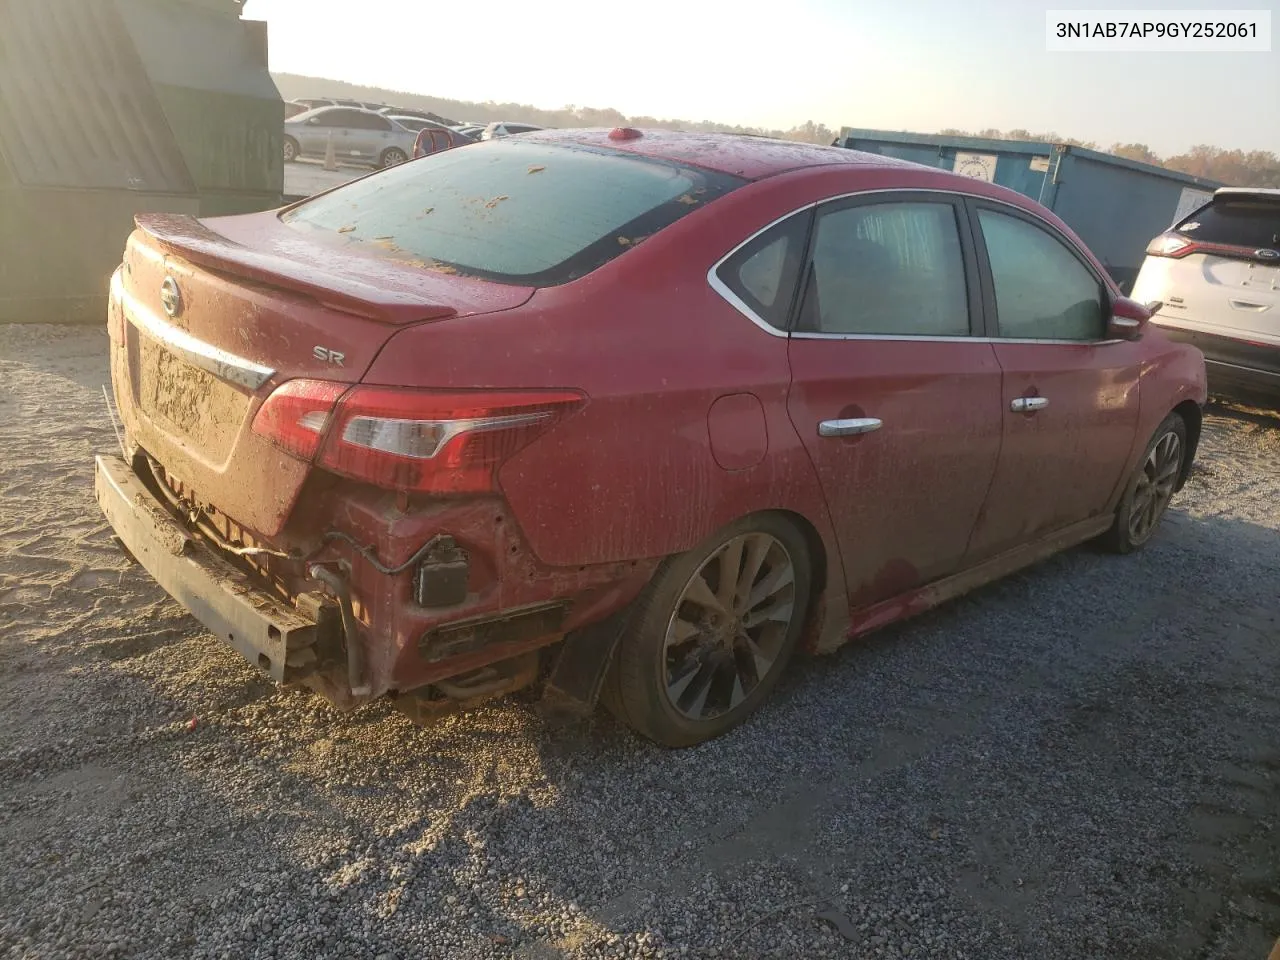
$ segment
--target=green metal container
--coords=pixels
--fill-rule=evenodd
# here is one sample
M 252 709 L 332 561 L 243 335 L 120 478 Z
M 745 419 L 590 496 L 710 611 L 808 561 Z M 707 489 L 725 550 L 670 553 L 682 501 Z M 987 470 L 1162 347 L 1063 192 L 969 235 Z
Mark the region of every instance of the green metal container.
M 948 170 L 1001 185 L 1030 197 L 1057 213 L 1096 254 L 1123 290 L 1130 288 L 1142 263 L 1148 242 L 1179 218 L 1207 201 L 1221 184 L 1158 167 L 1067 144 L 1030 141 L 1017 141 L 847 128 L 842 129 L 837 145 Z
M 0 283 L 0 322 L 102 322 L 108 283 L 138 212 L 163 211 L 207 216 L 272 208 L 281 202 L 283 175 L 280 141 L 283 105 L 267 70 L 265 25 L 239 19 L 240 4 L 230 0 L 0 0 Z

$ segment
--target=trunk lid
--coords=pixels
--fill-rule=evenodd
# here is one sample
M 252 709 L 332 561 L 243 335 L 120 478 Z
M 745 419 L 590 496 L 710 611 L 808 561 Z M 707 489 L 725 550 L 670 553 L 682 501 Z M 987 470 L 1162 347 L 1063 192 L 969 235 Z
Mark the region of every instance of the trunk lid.
M 306 378 L 358 383 L 388 339 L 404 325 L 513 308 L 528 300 L 533 289 L 453 276 L 393 257 L 369 244 L 347 244 L 343 237 L 296 231 L 268 213 L 206 221 L 171 215 L 140 215 L 112 296 L 123 320 L 112 333 L 119 340 L 113 368 L 118 403 L 131 435 L 195 501 L 268 538 L 282 531 L 311 468 L 252 433 L 252 419 L 268 394 L 287 379 Z

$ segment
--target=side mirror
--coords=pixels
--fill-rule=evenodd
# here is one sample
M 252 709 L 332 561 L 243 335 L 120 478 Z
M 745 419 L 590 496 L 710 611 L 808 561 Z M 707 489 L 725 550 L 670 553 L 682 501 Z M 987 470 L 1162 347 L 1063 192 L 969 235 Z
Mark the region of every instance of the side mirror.
M 1151 316 L 1159 309 L 1160 304 L 1144 305 L 1126 297 L 1117 297 L 1112 300 L 1111 313 L 1108 319 L 1106 333 L 1107 339 L 1132 341 L 1140 339 L 1144 329 Z
M 312 117 L 305 122 L 309 125 L 319 125 L 319 117 Z

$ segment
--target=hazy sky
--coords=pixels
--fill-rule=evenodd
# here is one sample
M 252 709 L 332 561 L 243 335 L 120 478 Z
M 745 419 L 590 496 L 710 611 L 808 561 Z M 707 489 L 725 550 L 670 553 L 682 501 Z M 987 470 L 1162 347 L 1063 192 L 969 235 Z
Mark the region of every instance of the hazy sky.
M 827 125 L 929 131 L 945 128 L 1019 127 L 1100 142 L 1144 142 L 1164 156 L 1197 144 L 1280 151 L 1280 43 L 1270 53 L 1206 54 L 1048 53 L 1045 49 L 1045 9 L 1103 7 L 1100 2 L 1038 4 L 1020 0 L 913 0 L 869 3 L 856 0 L 653 0 L 621 5 L 599 0 L 364 0 L 247 0 L 243 15 L 270 23 L 271 69 L 458 99 L 526 103 L 550 109 L 575 104 L 656 116 L 786 128 L 810 119 Z M 1152 4 L 1128 0 L 1124 8 L 1265 9 L 1275 0 Z

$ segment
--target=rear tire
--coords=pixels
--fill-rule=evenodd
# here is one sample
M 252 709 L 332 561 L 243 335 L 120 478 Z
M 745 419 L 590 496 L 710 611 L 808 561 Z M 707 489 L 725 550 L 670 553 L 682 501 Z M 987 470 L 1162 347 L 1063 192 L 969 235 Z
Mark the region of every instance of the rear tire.
M 1152 539 L 1168 507 L 1184 469 L 1188 449 L 1186 423 L 1178 413 L 1171 413 L 1156 430 L 1127 485 L 1117 508 L 1113 525 L 1099 540 L 1102 546 L 1115 553 L 1128 554 L 1140 548 Z
M 300 154 L 300 149 L 297 141 L 291 137 L 285 136 L 283 143 L 283 158 L 286 163 L 296 161 Z
M 389 148 L 381 154 L 379 161 L 379 167 L 384 169 L 390 167 L 406 162 L 408 158 L 407 154 L 402 150 L 398 148 Z
M 650 740 L 670 748 L 691 746 L 724 734 L 752 714 L 774 689 L 795 649 L 804 626 L 812 588 L 812 562 L 804 534 L 780 514 L 763 514 L 738 521 L 687 553 L 666 560 L 637 602 L 606 684 L 604 702 L 619 719 Z

